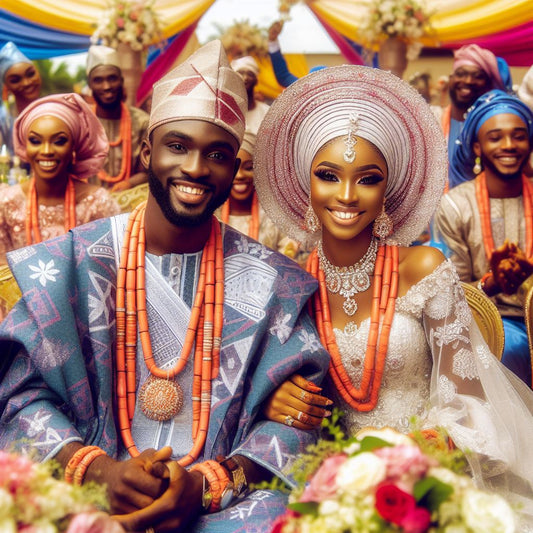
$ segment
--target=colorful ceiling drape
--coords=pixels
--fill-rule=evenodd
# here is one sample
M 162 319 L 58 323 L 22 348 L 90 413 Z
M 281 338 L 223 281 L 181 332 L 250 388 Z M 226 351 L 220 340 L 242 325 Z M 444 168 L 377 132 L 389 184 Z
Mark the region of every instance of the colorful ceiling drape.
M 466 43 L 476 43 L 491 50 L 497 55 L 503 57 L 512 66 L 529 67 L 533 62 L 533 0 L 426 0 L 426 5 L 434 14 L 432 22 L 436 34 L 425 41 L 426 46 L 454 49 Z M 90 43 L 89 38 L 96 26 L 101 13 L 107 6 L 107 0 L 71 0 L 60 2 L 56 0 L 2 0 L 0 11 L 0 44 L 11 39 L 32 59 L 52 57 L 86 50 Z M 347 60 L 353 63 L 361 63 L 361 45 L 358 41 L 357 29 L 368 6 L 369 0 L 305 0 L 306 4 L 325 28 Z M 164 24 L 163 33 L 169 44 L 168 51 L 173 54 L 184 47 L 183 41 L 202 16 L 216 0 L 155 0 L 155 8 Z M 150 71 L 159 75 L 164 69 L 163 65 L 173 63 L 163 52 L 155 61 L 159 63 Z M 144 87 L 150 84 L 151 78 L 144 80 Z

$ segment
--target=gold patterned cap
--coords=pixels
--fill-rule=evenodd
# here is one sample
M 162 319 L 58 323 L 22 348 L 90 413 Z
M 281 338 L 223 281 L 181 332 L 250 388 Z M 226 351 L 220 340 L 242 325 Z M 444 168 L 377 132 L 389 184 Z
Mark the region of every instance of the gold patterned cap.
M 114 66 L 120 70 L 120 65 L 118 53 L 116 49 L 101 45 L 92 45 L 89 49 L 87 59 L 86 73 L 89 77 L 91 71 L 98 66 Z
M 247 109 L 247 95 L 242 79 L 230 66 L 221 42 L 216 39 L 203 46 L 177 67 L 168 73 L 153 86 L 152 107 L 148 130 L 149 135 L 159 125 L 178 120 L 204 120 L 219 126 L 234 136 L 240 145 L 245 131 L 245 113 Z

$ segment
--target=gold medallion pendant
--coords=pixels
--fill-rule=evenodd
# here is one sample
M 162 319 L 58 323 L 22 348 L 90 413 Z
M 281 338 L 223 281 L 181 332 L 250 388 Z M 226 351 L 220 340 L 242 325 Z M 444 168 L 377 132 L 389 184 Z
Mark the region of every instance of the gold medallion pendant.
M 175 417 L 181 410 L 183 406 L 183 392 L 180 386 L 176 381 L 158 378 L 151 375 L 142 386 L 139 393 L 139 399 L 142 412 L 148 418 L 161 422 L 169 420 Z

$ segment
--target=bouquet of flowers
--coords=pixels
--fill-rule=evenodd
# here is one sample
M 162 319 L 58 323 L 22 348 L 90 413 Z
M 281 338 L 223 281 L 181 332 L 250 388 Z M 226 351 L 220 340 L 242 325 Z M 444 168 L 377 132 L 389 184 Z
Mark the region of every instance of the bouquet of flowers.
M 96 510 L 107 506 L 104 489 L 95 485 L 73 486 L 54 477 L 55 467 L 50 463 L 35 463 L 23 456 L 0 451 L 0 532 L 5 533 L 24 531 L 30 533 L 53 533 L 57 532 L 80 533 L 124 533 L 123 529 L 118 522 L 113 521 L 107 513 Z
M 258 57 L 266 57 L 268 52 L 266 30 L 256 25 L 252 24 L 247 20 L 235 22 L 232 26 L 226 28 L 217 24 L 217 28 L 220 34 L 220 39 L 227 54 L 230 58 L 252 55 Z
M 303 465 L 311 465 L 312 473 L 307 475 L 307 481 L 291 493 L 287 512 L 276 523 L 273 533 L 347 533 L 394 532 L 417 533 L 442 531 L 452 533 L 512 533 L 515 529 L 513 511 L 506 501 L 498 495 L 478 490 L 469 477 L 453 471 L 465 463 L 458 456 L 459 452 L 449 452 L 441 445 L 438 453 L 431 454 L 421 448 L 434 450 L 438 448 L 417 443 L 411 438 L 390 429 L 363 430 L 354 438 L 324 445 L 319 442 L 313 455 L 305 457 Z M 307 471 L 300 463 L 297 470 Z
M 159 21 L 154 9 L 154 0 L 113 0 L 109 8 L 104 11 L 97 27 L 91 38 L 91 42 L 105 45 L 116 49 L 119 43 L 128 44 L 134 51 L 141 51 L 151 44 L 161 41 L 162 37 Z
M 416 59 L 422 47 L 420 40 L 423 36 L 429 34 L 432 30 L 430 23 L 431 14 L 427 12 L 423 5 L 416 0 L 372 0 L 359 29 L 359 36 L 371 47 L 377 49 L 384 40 L 391 37 L 397 37 L 407 42 L 408 46 L 407 59 Z

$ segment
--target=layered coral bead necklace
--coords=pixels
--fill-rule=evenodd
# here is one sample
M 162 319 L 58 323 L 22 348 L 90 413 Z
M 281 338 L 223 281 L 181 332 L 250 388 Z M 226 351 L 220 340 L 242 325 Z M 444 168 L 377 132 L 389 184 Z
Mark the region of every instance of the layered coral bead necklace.
M 168 420 L 174 417 L 181 407 L 182 399 L 176 389 L 175 379 L 184 368 L 195 344 L 192 393 L 193 413 L 192 437 L 194 447 L 178 461 L 183 467 L 189 465 L 197 459 L 205 445 L 211 406 L 211 382 L 218 374 L 223 318 L 224 279 L 222 239 L 219 222 L 213 216 L 210 236 L 203 250 L 197 291 L 182 351 L 174 367 L 168 370 L 159 368 L 154 360 L 150 338 L 146 303 L 145 268 L 145 240 L 144 217 L 146 204 L 142 203 L 130 216 L 124 236 L 117 279 L 116 310 L 117 348 L 116 353 L 118 415 L 120 431 L 124 444 L 131 456 L 140 455 L 132 436 L 131 428 L 136 402 L 136 375 L 137 331 L 138 327 L 145 363 L 151 375 L 138 396 L 142 410 L 150 418 L 160 421 Z
M 26 241 L 27 245 L 35 244 L 42 241 L 39 222 L 39 207 L 36 186 L 34 177 L 32 177 L 29 184 L 28 197 L 26 209 L 26 219 L 25 223 Z M 64 205 L 64 225 L 65 233 L 76 226 L 76 211 L 75 188 L 73 180 L 69 175 L 66 187 Z
M 398 289 L 398 273 L 399 255 L 397 246 L 384 245 L 379 247 L 374 268 L 374 283 L 371 312 L 371 321 L 361 381 L 358 387 L 353 384 L 344 367 L 333 329 L 326 281 L 324 272 L 320 266 L 319 256 L 315 247 L 308 260 L 307 269 L 319 282 L 319 290 L 313 297 L 313 308 L 315 320 L 321 341 L 331 355 L 329 373 L 337 389 L 346 403 L 358 411 L 370 411 L 377 405 L 384 369 Z
M 487 259 L 490 260 L 495 247 L 492 231 L 490 209 L 490 200 L 486 180 L 485 172 L 481 172 L 477 177 L 475 181 L 475 187 L 476 199 L 479 210 L 484 247 Z M 533 186 L 525 175 L 522 175 L 522 191 L 526 232 L 526 246 L 525 253 L 528 258 L 533 257 Z
M 117 183 L 130 177 L 131 169 L 132 142 L 131 139 L 131 116 L 128 106 L 121 102 L 121 113 L 119 133 L 118 138 L 113 141 L 109 140 L 109 144 L 110 148 L 115 148 L 122 145 L 122 151 L 121 164 L 119 172 L 116 176 L 112 176 L 107 173 L 103 169 L 98 172 L 98 178 L 102 181 L 110 183 Z M 96 114 L 96 105 L 93 110 Z
M 255 190 L 254 190 L 252 198 L 251 209 L 251 216 L 249 224 L 248 231 L 247 235 L 251 238 L 257 240 L 259 235 L 259 203 L 257 194 Z M 230 212 L 230 198 L 222 205 L 220 218 L 223 223 L 228 224 L 229 220 Z

